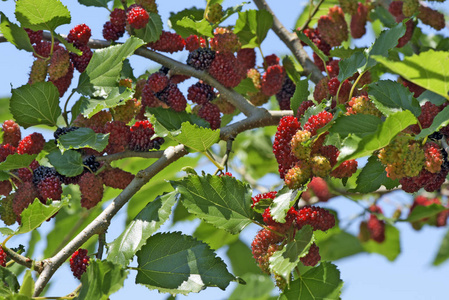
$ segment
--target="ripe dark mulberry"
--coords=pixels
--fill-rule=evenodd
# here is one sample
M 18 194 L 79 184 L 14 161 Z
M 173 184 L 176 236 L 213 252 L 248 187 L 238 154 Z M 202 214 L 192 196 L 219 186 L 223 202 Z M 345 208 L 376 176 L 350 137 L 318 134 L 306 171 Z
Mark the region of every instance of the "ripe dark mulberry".
M 81 206 L 89 209 L 95 207 L 102 199 L 104 190 L 103 185 L 102 179 L 101 177 L 89 172 L 82 175 L 78 182 L 80 188 L 81 194 Z
M 187 101 L 186 99 L 176 84 L 169 84 L 163 91 L 157 94 L 157 97 L 162 101 L 169 105 L 172 109 L 178 112 L 183 111 L 186 109 L 187 105 Z
M 286 74 L 285 73 L 285 69 L 281 66 L 277 65 L 273 65 L 273 66 L 268 67 L 267 71 L 263 74 L 261 82 L 261 90 L 265 95 L 270 96 L 274 95 L 277 93 L 282 89 L 283 83 L 285 79 Z
M 282 86 L 281 90 L 277 93 L 276 94 L 276 98 L 279 104 L 281 110 L 290 110 L 290 100 L 293 96 L 295 92 L 296 88 L 296 86 L 292 80 L 287 76 Z
M 143 121 L 139 121 L 134 124 L 131 128 L 131 136 L 129 144 L 129 149 L 134 151 L 145 152 L 152 148 L 153 148 L 153 143 L 151 139 L 154 134 L 154 130 L 152 124 L 147 120 Z
M 157 51 L 173 53 L 174 52 L 182 51 L 183 50 L 185 46 L 185 42 L 183 38 L 178 34 L 165 31 L 163 31 L 159 39 L 155 42 L 148 43 L 147 46 L 152 49 Z
M 215 79 L 228 88 L 232 88 L 237 86 L 243 78 L 240 73 L 238 68 L 238 64 L 237 60 L 233 54 L 225 52 L 223 53 L 217 53 L 208 70 L 209 74 L 213 76 Z
M 91 30 L 85 23 L 77 25 L 75 27 L 71 29 L 67 37 L 67 40 L 71 43 L 73 43 L 77 46 L 83 45 L 87 45 L 91 36 Z
M 127 14 L 127 21 L 129 25 L 133 28 L 138 29 L 144 28 L 148 22 L 149 20 L 149 15 L 147 11 L 142 7 L 138 5 L 134 5 L 128 9 Z
M 308 252 L 305 256 L 300 258 L 300 260 L 303 264 L 305 266 L 314 266 L 319 263 L 319 262 L 321 259 L 321 257 L 319 253 L 319 248 L 314 242 L 310 247 Z
M 215 57 L 216 53 L 210 49 L 208 48 L 199 48 L 189 53 L 187 60 L 187 65 L 188 65 L 198 70 L 205 70 L 209 69 L 210 66 Z
M 132 174 L 128 172 L 118 168 L 110 168 L 101 172 L 99 175 L 102 179 L 103 180 L 103 184 L 110 187 L 119 189 L 123 189 L 127 187 L 134 178 L 135 176 Z
M 75 278 L 81 279 L 82 274 L 86 272 L 90 257 L 87 255 L 88 251 L 87 249 L 81 249 L 82 248 L 79 249 L 73 253 L 70 259 L 70 267 L 73 274 Z
M 193 85 L 188 88 L 188 92 L 187 99 L 188 99 L 195 103 L 199 104 L 203 104 L 209 102 L 214 98 L 215 98 L 215 93 L 212 86 L 202 82 L 197 82 L 197 83 Z
M 211 129 L 216 129 L 220 128 L 221 122 L 220 110 L 219 109 L 216 105 L 209 102 L 202 105 L 198 112 L 198 116 L 199 116 L 205 120 L 210 124 Z

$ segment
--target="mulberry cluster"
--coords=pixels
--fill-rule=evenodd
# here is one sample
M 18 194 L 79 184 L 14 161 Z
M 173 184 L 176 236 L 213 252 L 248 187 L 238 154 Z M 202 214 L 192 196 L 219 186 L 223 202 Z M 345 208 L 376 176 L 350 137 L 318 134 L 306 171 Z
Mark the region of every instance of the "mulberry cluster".
M 140 29 L 145 27 L 149 20 L 149 15 L 147 11 L 141 6 L 135 4 L 131 6 L 130 6 L 127 11 L 127 22 L 132 28 L 136 29 Z
M 110 187 L 119 189 L 123 189 L 127 187 L 134 178 L 135 176 L 132 174 L 121 169 L 117 168 L 108 168 L 101 172 L 99 175 L 102 179 L 103 180 L 103 184 Z
M 110 40 L 115 41 L 117 40 L 124 35 L 125 31 L 125 28 L 127 20 L 126 12 L 122 9 L 115 8 L 111 13 L 110 16 L 110 21 L 106 22 L 103 27 L 103 36 L 106 40 Z
M 286 76 L 285 71 L 283 67 L 279 65 L 273 65 L 268 67 L 265 73 L 263 74 L 261 82 L 261 90 L 264 94 L 268 96 L 272 96 L 276 94 L 281 91 Z
M 449 215 L 449 209 L 448 209 L 441 212 L 436 215 L 429 218 L 424 218 L 420 220 L 411 223 L 412 227 L 417 230 L 421 229 L 424 224 L 427 224 L 432 226 L 441 227 L 446 226 Z M 419 195 L 414 198 L 414 202 L 410 208 L 409 216 L 415 208 L 419 206 L 428 206 L 434 204 L 441 205 L 441 199 L 437 198 L 429 198 L 422 195 Z
M 82 273 L 83 275 L 86 271 L 89 263 L 90 257 L 87 255 L 88 251 L 87 249 L 81 249 L 82 248 L 79 249 L 73 253 L 70 259 L 70 267 L 73 274 L 75 278 L 81 279 Z
M 143 121 L 139 121 L 134 124 L 131 128 L 131 135 L 128 147 L 129 149 L 134 151 L 145 152 L 153 148 L 153 142 L 151 138 L 154 134 L 154 130 L 152 124 L 147 120 Z
M 202 118 L 207 121 L 210 125 L 210 128 L 215 130 L 216 129 L 220 128 L 221 124 L 221 120 L 220 109 L 215 104 L 208 102 L 203 104 L 202 104 L 198 112 L 198 116 Z
M 165 31 L 163 31 L 159 39 L 155 42 L 148 43 L 148 47 L 154 50 L 158 51 L 171 53 L 181 51 L 183 50 L 185 46 L 185 42 L 183 38 L 178 34 Z
M 190 52 L 191 52 L 201 47 L 202 48 L 206 47 L 206 43 L 205 39 L 196 35 L 191 35 L 185 39 L 185 48 Z
M 102 178 L 92 173 L 88 172 L 82 175 L 79 180 L 78 183 L 81 193 L 81 206 L 89 209 L 94 207 L 102 200 L 104 188 L 103 185 Z
M 318 29 L 321 37 L 331 46 L 340 46 L 342 42 L 348 40 L 348 29 L 347 24 L 344 17 L 344 12 L 339 6 L 335 6 L 330 8 L 328 14 L 320 17 L 318 21 L 317 29 Z
M 189 54 L 187 60 L 187 65 L 188 65 L 198 70 L 208 70 L 212 63 L 215 58 L 216 54 L 215 52 L 208 48 L 199 48 L 195 50 L 194 50 L 190 53 Z
M 208 70 L 209 74 L 213 76 L 215 79 L 228 88 L 232 88 L 237 86 L 243 78 L 241 73 L 239 70 L 238 62 L 233 53 L 225 52 L 221 52 L 216 54 Z
M 369 219 L 367 222 L 367 228 L 371 239 L 372 239 L 378 243 L 382 243 L 385 239 L 385 221 L 381 220 L 379 220 L 375 214 L 370 214 Z M 370 212 L 381 214 L 383 213 L 381 208 L 379 206 L 373 205 L 369 207 Z

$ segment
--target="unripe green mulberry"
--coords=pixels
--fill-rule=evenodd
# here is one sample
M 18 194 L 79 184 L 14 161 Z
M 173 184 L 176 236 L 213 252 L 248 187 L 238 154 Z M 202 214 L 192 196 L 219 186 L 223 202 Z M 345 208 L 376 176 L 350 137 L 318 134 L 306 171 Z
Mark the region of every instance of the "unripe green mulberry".
M 358 1 L 356 0 L 338 0 L 339 4 L 341 8 L 345 14 L 353 15 L 356 14 L 358 6 Z
M 138 100 L 134 98 L 129 100 L 123 105 L 120 105 L 113 108 L 113 117 L 114 121 L 121 121 L 125 123 L 129 123 L 132 120 L 139 110 L 139 105 Z
M 298 130 L 291 140 L 291 150 L 294 155 L 298 158 L 301 159 L 306 160 L 310 157 L 311 151 L 311 147 L 310 143 L 306 145 L 306 142 L 310 141 L 311 137 L 311 133 L 309 131 L 305 130 Z
M 5 225 L 9 226 L 15 223 L 17 218 L 16 214 L 14 213 L 12 205 L 14 197 L 14 194 L 10 194 L 12 195 L 9 195 L 1 201 L 0 208 L 0 215 L 1 219 L 5 224 Z
M 46 78 L 48 65 L 46 60 L 40 59 L 36 59 L 33 63 L 30 74 L 29 81 L 30 84 L 33 84 L 37 82 L 44 82 Z
M 69 69 L 70 65 L 70 59 L 69 52 L 62 48 L 57 50 L 53 53 L 53 54 L 50 60 L 50 64 L 48 68 L 48 72 L 50 77 L 50 80 L 56 80 L 66 75 Z
M 309 181 L 312 176 L 312 171 L 310 166 L 307 162 L 299 161 L 285 174 L 284 181 L 287 186 L 291 189 L 296 189 L 300 188 Z
M 138 5 L 142 6 L 145 10 L 149 12 L 158 13 L 157 5 L 155 2 L 155 0 L 137 0 L 134 2 Z
M 320 155 L 316 155 L 312 157 L 310 164 L 311 164 L 312 174 L 317 177 L 321 177 L 323 178 L 329 175 L 331 171 L 332 168 L 330 163 L 328 159 L 324 156 Z
M 217 23 L 223 18 L 224 14 L 222 7 L 219 3 L 215 3 L 210 6 L 207 7 L 206 12 L 206 17 L 205 15 L 206 20 L 212 23 Z
M 403 2 L 403 6 L 402 11 L 405 17 L 410 17 L 419 12 L 419 0 L 404 0 Z
M 352 97 L 352 98 L 348 103 L 347 114 L 366 114 L 373 115 L 378 117 L 382 117 L 382 113 L 377 109 L 372 101 L 366 96 L 360 96 L 358 97 Z

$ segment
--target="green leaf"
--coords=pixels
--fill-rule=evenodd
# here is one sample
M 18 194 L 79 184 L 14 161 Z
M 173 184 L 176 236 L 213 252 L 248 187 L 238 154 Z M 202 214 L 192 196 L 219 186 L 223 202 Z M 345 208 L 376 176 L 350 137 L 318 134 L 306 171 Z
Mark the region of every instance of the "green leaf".
M 173 139 L 195 151 L 200 152 L 204 152 L 220 140 L 220 130 L 214 130 L 207 128 L 198 127 L 198 125 L 193 125 L 188 122 L 184 122 L 181 126 L 181 133 L 175 136 L 171 135 Z
M 85 273 L 82 275 L 81 280 L 82 286 L 79 292 L 79 296 L 74 299 L 80 300 L 88 300 L 92 299 L 105 300 L 109 299 L 110 295 L 116 292 L 123 287 L 124 281 L 129 273 L 119 265 L 109 261 L 90 260 L 89 265 Z
M 318 2 L 314 1 L 313 3 L 309 2 L 304 8 L 298 18 L 294 27 L 295 28 L 302 28 L 306 21 L 311 21 L 308 23 L 308 27 L 310 28 L 314 27 L 315 23 L 316 25 L 318 20 L 321 16 L 328 14 L 329 8 L 339 4 L 338 0 L 327 0 L 322 2 L 316 14 L 313 14 L 313 19 L 309 20 L 313 10 L 314 10 Z
M 143 210 L 128 224 L 122 234 L 111 243 L 109 243 L 108 260 L 126 267 L 137 251 L 142 247 L 149 237 L 159 229 L 161 225 L 167 221 L 170 216 L 172 209 L 178 198 L 177 193 L 173 191 L 158 197 L 153 201 L 147 204 Z
M 449 229 L 448 231 L 443 238 L 439 249 L 432 264 L 436 266 L 437 266 L 446 261 L 449 257 Z
M 25 276 L 24 276 L 22 284 L 20 288 L 19 293 L 20 295 L 24 295 L 30 297 L 32 297 L 34 292 L 35 284 L 31 274 L 31 270 L 26 270 Z
M 329 262 L 322 262 L 320 265 L 309 270 L 291 283 L 289 288 L 282 293 L 279 299 L 286 300 L 322 300 L 335 300 L 340 299 L 341 290 L 344 282 L 340 278 L 340 272 L 335 265 Z
M 72 177 L 78 175 L 82 173 L 84 169 L 83 160 L 80 152 L 72 150 L 68 150 L 63 153 L 60 152 L 60 150 L 56 150 L 47 155 L 47 157 L 50 162 L 55 168 L 57 172 L 65 176 Z
M 446 98 L 442 97 L 442 96 L 435 93 L 431 91 L 427 90 L 425 90 L 417 99 L 421 105 L 425 104 L 425 102 L 430 102 L 438 106 L 442 105 L 443 104 L 447 101 Z
M 108 96 L 105 94 L 106 98 L 92 98 L 90 99 L 83 97 L 80 98 L 81 102 L 80 107 L 79 106 L 80 111 L 84 116 L 89 118 L 100 111 L 107 108 L 113 108 L 122 104 L 125 104 L 127 100 L 132 99 L 133 92 L 125 87 L 112 87 L 108 90 L 109 92 Z
M 15 234 L 14 233 L 14 231 L 10 228 L 6 227 L 2 227 L 1 229 L 0 227 L 0 232 L 3 236 L 7 236 Z
M 390 261 L 394 261 L 400 253 L 401 251 L 400 247 L 399 230 L 392 225 L 386 224 L 385 229 L 385 239 L 382 243 L 378 243 L 374 240 L 370 240 L 362 244 L 363 247 L 367 252 L 380 254 L 386 257 Z
M 158 40 L 162 32 L 163 26 L 162 20 L 160 15 L 156 13 L 150 12 L 149 13 L 149 20 L 145 27 L 141 29 L 135 29 L 135 35 L 147 43 L 152 42 L 154 42 Z
M 218 228 L 224 229 L 234 234 L 236 234 L 243 230 L 247 225 L 251 223 L 254 214 L 251 208 L 252 201 L 251 198 L 251 190 L 248 185 L 232 177 L 226 176 L 221 177 L 217 176 L 208 175 L 203 177 L 197 176 L 189 176 L 179 181 L 172 181 L 171 184 L 181 195 L 180 199 L 189 212 L 196 215 L 200 218 Z
M 247 93 L 257 93 L 259 90 L 255 87 L 253 82 L 251 78 L 244 78 L 239 84 L 239 85 L 234 88 L 234 90 L 243 95 L 247 95 Z
M 12 293 L 16 293 L 20 290 L 19 289 L 20 286 L 15 274 L 8 269 L 0 266 L 0 281 L 1 279 L 0 288 L 0 296 L 5 297 L 12 294 Z
M 71 20 L 71 16 L 69 10 L 59 0 L 41 0 L 37 1 L 33 0 L 18 0 L 16 3 L 16 7 L 15 14 L 17 19 L 24 28 L 29 28 L 35 31 L 42 30 L 54 31 L 59 26 L 65 24 L 70 24 Z
M 224 14 L 220 22 L 221 23 L 228 18 L 234 14 L 242 11 L 243 7 L 245 4 L 249 4 L 251 2 L 242 2 L 242 3 L 233 7 L 230 7 L 223 10 Z
M 330 56 L 334 57 L 338 57 L 344 59 L 350 58 L 352 56 L 356 53 L 358 52 L 362 52 L 366 49 L 364 48 L 346 48 L 341 46 L 341 47 L 334 48 L 330 50 Z
M 355 142 L 348 139 L 345 143 L 344 148 L 340 149 L 340 155 L 338 159 L 340 163 L 345 160 L 354 159 L 370 155 L 375 151 L 389 144 L 392 139 L 400 132 L 411 125 L 416 124 L 417 120 L 415 116 L 409 111 L 404 111 L 398 112 L 392 114 L 386 118 L 385 122 L 379 125 L 377 131 L 364 137 L 359 141 Z
M 341 83 L 342 82 L 346 79 L 352 76 L 357 72 L 362 72 L 363 68 L 366 64 L 367 63 L 367 59 L 365 53 L 361 52 L 356 52 L 349 57 L 349 58 L 341 60 L 339 63 L 339 70 L 338 79 Z
M 178 232 L 172 233 L 161 233 L 151 236 L 139 252 L 137 252 L 138 262 L 136 283 L 143 284 L 151 289 L 157 289 L 161 292 L 168 292 L 172 294 L 187 294 L 191 292 L 198 292 L 209 286 L 216 286 L 223 290 L 228 286 L 231 281 L 235 280 L 234 276 L 228 272 L 225 263 L 219 258 L 215 254 L 208 245 L 197 240 L 190 236 L 184 235 Z
M 316 239 L 316 243 L 319 248 L 319 252 L 322 260 L 333 261 L 353 255 L 364 251 L 359 239 L 353 235 L 339 229 L 334 229 L 327 232 L 317 231 L 314 234 Z
M 21 223 L 19 227 L 15 232 L 15 234 L 21 234 L 29 232 L 37 228 L 45 221 L 51 217 L 57 212 L 64 206 L 68 205 L 69 202 L 67 198 L 65 198 L 60 201 L 54 201 L 50 204 L 46 205 L 40 202 L 39 199 L 35 199 L 33 203 L 28 206 L 21 214 Z
M 300 258 L 305 256 L 309 251 L 310 246 L 314 243 L 314 237 L 312 228 L 310 225 L 306 225 L 297 232 L 293 241 L 287 243 L 281 250 L 275 251 L 273 255 L 269 259 L 270 266 L 270 270 L 277 274 L 281 276 L 289 282 L 291 277 L 291 272 L 293 271 L 300 261 Z
M 295 84 L 296 85 L 301 82 L 301 70 L 298 69 L 297 66 L 293 60 L 291 56 L 286 55 L 282 60 L 282 65 L 288 74 Z M 307 98 L 308 94 L 307 94 L 306 99 L 307 101 Z M 308 93 L 308 89 L 307 87 L 307 91 Z M 308 84 L 308 79 L 307 82 Z
M 376 8 L 371 12 L 370 17 L 374 20 L 380 20 L 382 24 L 383 24 L 387 27 L 394 27 L 397 23 L 394 16 L 384 7 L 379 5 L 379 6 L 374 7 Z
M 248 10 L 243 12 L 239 12 L 239 17 L 236 22 L 234 30 L 242 44 L 243 48 L 252 48 L 259 47 L 265 38 L 269 30 L 272 26 L 273 22 L 273 17 L 268 11 L 264 10 Z
M 147 110 L 150 114 L 149 117 L 155 129 L 155 132 L 160 136 L 164 137 L 170 134 L 170 132 L 174 132 L 180 130 L 183 123 L 186 122 L 190 122 L 191 124 L 195 124 L 201 127 L 207 128 L 209 127 L 209 123 L 196 115 L 185 112 L 176 112 L 170 109 L 165 109 L 161 107 L 156 108 L 147 108 Z
M 56 126 L 58 117 L 61 115 L 61 110 L 59 106 L 59 92 L 55 85 L 50 82 L 40 82 L 32 85 L 26 84 L 16 89 L 12 89 L 12 95 L 10 103 L 10 110 L 17 123 L 25 128 L 37 125 L 43 125 Z
M 444 109 L 435 116 L 432 123 L 430 127 L 421 130 L 419 134 L 415 136 L 415 139 L 418 140 L 423 138 L 437 131 L 443 127 L 447 126 L 449 123 L 449 107 L 445 107 Z
M 295 91 L 291 99 L 290 100 L 291 104 L 291 108 L 295 115 L 298 110 L 299 106 L 300 108 L 301 103 L 307 100 L 310 93 L 308 87 L 309 77 L 307 78 L 296 82 L 296 86 Z
M 418 221 L 422 219 L 431 217 L 436 215 L 443 211 L 447 210 L 447 208 L 440 204 L 434 204 L 436 203 L 427 206 L 419 205 L 414 208 L 410 214 L 404 221 L 411 222 Z
M 101 7 L 108 8 L 108 3 L 112 0 L 78 0 L 79 3 L 86 6 L 90 6 Z
M 37 156 L 38 155 L 21 154 L 23 155 L 17 154 L 13 154 L 7 156 L 5 161 L 1 162 L 0 165 L 0 170 L 10 170 L 22 168 L 27 167 L 30 165 Z
M 184 38 L 186 38 L 191 35 L 204 36 L 213 38 L 214 37 L 213 32 L 213 28 L 212 26 L 207 20 L 203 19 L 199 21 L 194 20 L 187 16 L 186 16 L 176 22 L 176 24 L 184 29 L 181 36 Z
M 92 129 L 88 128 L 79 128 L 75 130 L 62 135 L 58 139 L 58 146 L 61 151 L 63 151 L 71 149 L 90 148 L 100 152 L 104 150 L 108 143 L 109 134 L 95 133 Z
M 233 235 L 226 231 L 221 229 L 219 229 L 210 224 L 203 222 L 197 227 L 192 235 L 196 238 L 208 244 L 212 249 L 217 250 L 222 247 L 226 245 L 230 244 L 238 240 L 238 235 Z
M 372 155 L 368 160 L 367 164 L 365 165 L 357 178 L 357 186 L 353 191 L 365 194 L 375 191 L 382 185 L 387 186 L 395 186 L 399 185 L 398 180 L 394 180 L 388 178 L 384 167 L 377 158 L 377 155 Z
M 269 275 L 256 274 L 248 273 L 241 277 L 246 283 L 245 285 L 241 284 L 237 285 L 233 292 L 229 297 L 228 300 L 243 300 L 241 299 L 250 300 L 269 300 L 273 290 L 275 286 L 274 285 L 272 280 Z
M 275 198 L 270 208 L 270 213 L 273 219 L 277 222 L 282 223 L 286 222 L 285 218 L 288 211 L 293 205 L 300 196 L 302 191 L 298 189 L 294 190 L 287 189 L 289 187 L 285 187 L 277 193 Z
M 297 35 L 299 39 L 310 47 L 312 48 L 313 52 L 317 54 L 324 62 L 327 62 L 329 60 L 328 56 L 323 53 L 306 35 L 302 32 L 296 32 Z
M 14 45 L 17 49 L 21 50 L 25 50 L 31 52 L 35 51 L 34 50 L 30 42 L 28 35 L 24 29 L 13 23 L 9 21 L 9 19 L 0 11 L 1 20 L 0 27 L 0 31 L 6 39 L 8 41 Z
M 382 80 L 370 84 L 368 93 L 376 106 L 384 115 L 388 116 L 392 113 L 399 111 L 410 110 L 417 118 L 421 113 L 421 108 L 417 99 L 413 97 L 412 93 L 406 87 L 399 83 L 389 80 Z
M 187 30 L 183 27 L 178 25 L 177 22 L 181 20 L 185 17 L 189 17 L 191 19 L 195 21 L 199 21 L 203 19 L 204 13 L 204 9 L 199 9 L 195 7 L 193 7 L 189 9 L 185 9 L 177 13 L 170 12 L 170 16 L 168 22 L 168 26 L 169 26 L 176 31 L 175 32 L 184 37 L 189 35 L 188 30 Z
M 449 85 L 446 83 L 449 82 L 449 52 L 445 51 L 439 51 L 429 50 L 410 56 L 404 57 L 403 61 L 398 62 L 389 60 L 384 57 L 373 57 L 375 59 L 393 72 L 414 83 L 424 88 L 442 96 L 448 99 Z
M 135 50 L 142 46 L 145 42 L 136 37 L 130 37 L 124 44 L 111 46 L 107 48 L 101 49 L 95 51 L 90 62 L 85 71 L 80 76 L 77 91 L 85 96 L 90 95 L 97 97 L 107 98 L 108 95 L 113 88 L 117 87 L 117 83 L 120 77 L 120 73 L 122 69 L 124 59 L 133 54 Z
M 335 123 L 333 125 L 328 131 L 332 134 L 339 134 L 342 138 L 346 137 L 351 134 L 354 134 L 360 137 L 364 137 L 365 136 L 373 133 L 377 130 L 379 125 L 382 124 L 382 120 L 378 117 L 372 115 L 358 114 L 352 115 L 344 115 L 336 119 Z
M 226 253 L 231 263 L 232 270 L 235 275 L 241 276 L 248 273 L 254 273 L 252 274 L 262 275 L 262 271 L 256 263 L 254 259 L 250 248 L 243 242 L 240 239 L 235 242 L 229 245 L 228 249 Z

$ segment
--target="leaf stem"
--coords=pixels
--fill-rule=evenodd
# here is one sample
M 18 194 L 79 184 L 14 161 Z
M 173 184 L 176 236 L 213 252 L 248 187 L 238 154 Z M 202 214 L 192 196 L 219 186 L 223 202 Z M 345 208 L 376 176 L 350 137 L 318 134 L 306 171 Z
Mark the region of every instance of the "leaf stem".
M 68 109 L 68 104 L 72 96 L 74 95 L 75 91 L 76 90 L 72 90 L 71 94 L 70 94 L 65 103 L 64 107 L 64 111 L 63 116 L 67 126 L 69 126 L 68 118 L 68 114 L 67 107 Z M 74 116 L 71 117 L 74 118 Z
M 303 31 L 309 24 L 315 15 L 318 11 L 321 5 L 324 1 L 325 0 L 320 0 L 318 4 L 314 7 L 314 9 L 310 14 L 310 9 L 309 12 L 309 16 L 305 23 L 304 23 L 298 31 Z M 311 0 L 310 3 L 311 7 L 313 4 L 313 0 Z
M 351 88 L 349 96 L 349 99 L 352 99 L 352 96 L 354 92 L 356 86 L 359 81 L 366 72 L 368 70 L 363 71 L 360 75 L 359 75 L 354 83 Z
M 202 152 L 219 170 L 223 170 L 225 168 L 215 160 L 212 155 L 209 151 L 209 150 L 204 151 L 206 152 Z

